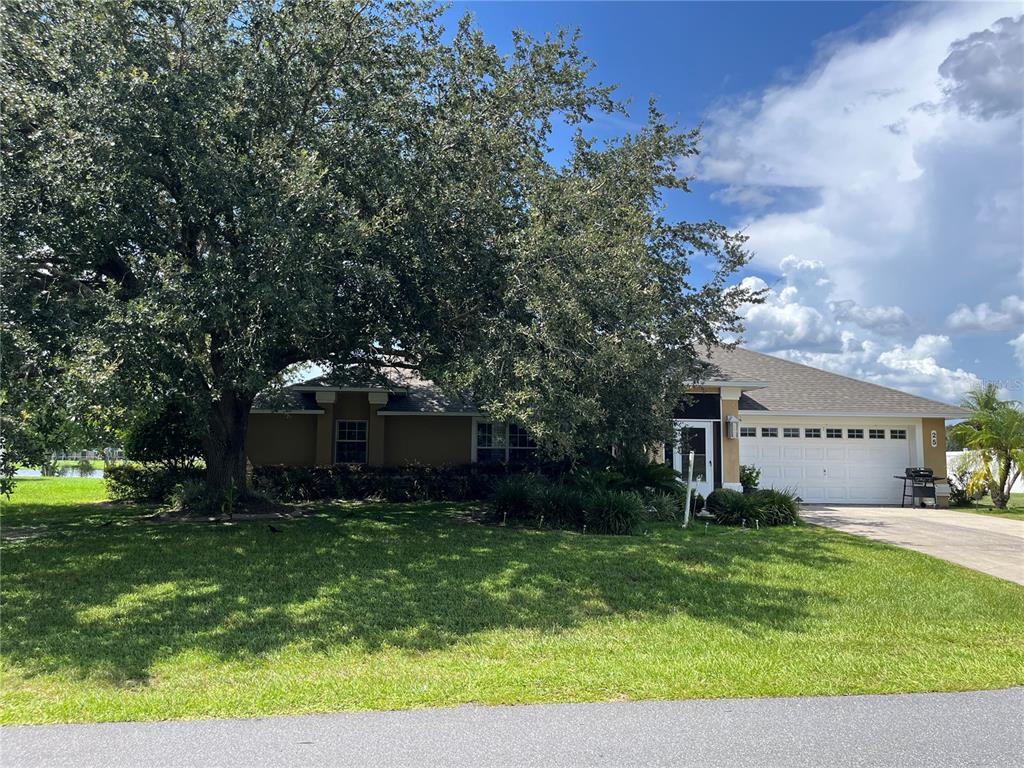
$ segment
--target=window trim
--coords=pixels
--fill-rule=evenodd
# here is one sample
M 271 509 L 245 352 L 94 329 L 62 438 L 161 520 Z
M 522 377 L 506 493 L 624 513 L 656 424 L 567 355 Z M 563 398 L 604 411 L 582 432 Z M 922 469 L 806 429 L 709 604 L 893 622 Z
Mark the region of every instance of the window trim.
M 746 438 L 757 437 L 757 427 L 753 426 L 741 426 L 740 429 L 739 437 L 743 438 L 746 437 Z
M 505 426 L 504 457 L 500 462 L 506 464 L 510 462 L 512 447 L 510 433 L 512 427 L 525 431 L 522 426 L 508 422 L 500 422 L 482 417 L 474 417 L 472 421 L 470 440 L 471 440 L 471 463 L 479 463 L 478 425 L 483 424 L 501 424 Z M 520 447 L 514 449 L 519 451 L 530 450 L 536 456 L 539 447 L 534 440 L 534 447 L 525 449 Z M 484 450 L 501 450 L 500 448 L 486 447 L 485 445 Z
M 777 439 L 779 436 L 779 428 L 774 426 L 763 426 L 759 429 L 761 430 L 760 437 L 764 438 L 773 439 Z M 775 434 L 765 434 L 769 430 Z
M 889 439 L 896 440 L 904 440 L 908 439 L 908 429 L 900 427 L 902 428 L 890 428 L 889 435 Z M 898 436 L 895 434 L 898 433 Z
M 785 439 L 796 439 L 800 438 L 800 428 L 798 427 L 787 426 L 782 428 L 782 437 Z M 797 434 L 787 434 L 787 432 L 794 432 Z
M 335 419 L 334 439 L 332 448 L 334 464 L 342 464 L 353 465 L 368 464 L 368 438 L 369 432 L 367 419 Z M 338 460 L 338 444 L 342 442 L 360 444 L 364 445 L 364 459 L 361 461 L 345 461 L 343 462 Z M 364 438 L 361 440 L 341 439 L 340 434 L 341 424 L 360 424 L 364 425 Z
M 886 439 L 885 428 L 868 428 L 867 433 L 868 439 Z
M 821 439 L 823 435 L 821 427 L 804 427 L 803 431 L 803 435 L 804 439 Z M 813 432 L 817 434 L 808 434 L 808 432 Z
M 860 427 L 848 427 L 846 430 L 846 435 L 847 439 L 865 439 L 865 432 L 864 428 Z
M 825 439 L 843 439 L 843 429 L 839 427 L 825 427 Z M 837 434 L 831 434 L 833 433 L 839 433 Z

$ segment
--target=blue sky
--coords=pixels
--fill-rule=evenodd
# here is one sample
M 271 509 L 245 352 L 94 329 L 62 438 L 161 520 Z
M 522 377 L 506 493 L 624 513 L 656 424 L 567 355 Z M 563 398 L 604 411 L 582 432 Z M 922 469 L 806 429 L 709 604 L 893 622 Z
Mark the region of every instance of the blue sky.
M 670 199 L 669 214 L 689 221 L 711 217 L 747 231 L 756 260 L 742 277 L 772 288 L 766 305 L 747 310 L 747 346 L 950 402 L 981 381 L 997 381 L 1009 396 L 1024 399 L 1024 232 L 1021 222 L 1024 163 L 1021 134 L 1024 45 L 1020 5 L 847 3 L 730 3 L 464 2 L 451 7 L 452 21 L 468 9 L 491 42 L 507 50 L 515 27 L 539 36 L 562 27 L 582 29 L 582 49 L 597 63 L 594 80 L 619 86 L 617 97 L 632 101 L 633 117 L 642 121 L 649 96 L 684 128 L 704 123 L 704 155 L 692 170 L 698 178 L 692 194 Z M 629 120 L 598 119 L 588 130 L 600 139 L 630 130 Z

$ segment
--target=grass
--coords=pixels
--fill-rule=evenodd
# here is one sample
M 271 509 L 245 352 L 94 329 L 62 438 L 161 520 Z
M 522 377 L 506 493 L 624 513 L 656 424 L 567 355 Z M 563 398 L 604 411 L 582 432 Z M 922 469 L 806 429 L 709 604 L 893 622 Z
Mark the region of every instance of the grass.
M 1011 493 L 1006 509 L 999 509 L 995 508 L 989 496 L 985 496 L 968 507 L 959 507 L 955 510 L 966 512 L 989 515 L 1011 520 L 1024 520 L 1024 493 Z
M 642 537 L 611 537 L 482 526 L 467 518 L 465 504 L 331 504 L 312 517 L 278 524 L 279 534 L 260 522 L 229 525 L 153 524 L 136 521 L 137 508 L 101 506 L 102 486 L 98 481 L 50 478 L 21 482 L 3 510 L 4 528 L 45 524 L 47 535 L 3 544 L 0 722 L 26 723 L 193 718 L 450 705 L 580 701 L 983 689 L 1024 684 L 1024 588 L 921 555 L 816 527 L 753 530 L 699 525 L 688 532 L 664 523 Z

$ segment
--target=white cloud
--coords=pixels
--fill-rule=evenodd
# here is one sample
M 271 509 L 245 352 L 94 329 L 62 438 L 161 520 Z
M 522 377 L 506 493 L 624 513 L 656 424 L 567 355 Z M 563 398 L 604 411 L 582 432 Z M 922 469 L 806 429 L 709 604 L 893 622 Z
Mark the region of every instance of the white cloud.
M 988 303 L 983 302 L 972 308 L 962 304 L 948 316 L 946 323 L 950 329 L 967 332 L 974 331 L 1006 331 L 1024 327 L 1024 300 L 1016 295 L 1011 295 L 1001 300 L 1000 309 L 993 309 Z
M 748 210 L 744 224 L 759 268 L 780 271 L 785 258 L 822 263 L 844 296 L 860 306 L 903 307 L 905 317 L 861 314 L 857 321 L 893 331 L 907 326 L 907 315 L 937 326 L 953 309 L 957 298 L 994 302 L 1014 284 L 1024 286 L 1024 236 L 1020 224 L 1024 170 L 1019 99 L 1012 94 L 1022 44 L 1017 20 L 999 21 L 1020 9 L 975 4 L 954 4 L 913 9 L 901 14 L 892 29 L 879 39 L 841 42 L 833 47 L 805 77 L 722 106 L 710 115 L 705 131 L 708 142 L 699 177 L 723 185 L 719 196 Z M 800 193 L 807 203 L 799 210 L 772 208 L 771 201 L 787 191 Z
M 1009 344 L 1014 351 L 1014 354 L 1022 369 L 1024 369 L 1024 331 L 1018 336 L 1009 342 Z
M 783 258 L 783 276 L 772 287 L 760 277 L 746 277 L 741 284 L 746 288 L 765 291 L 765 303 L 744 306 L 745 330 L 742 340 L 743 346 L 860 379 L 948 402 L 958 402 L 967 391 L 982 383 L 974 373 L 945 363 L 954 353 L 954 341 L 947 335 L 920 333 L 914 335 L 911 321 L 901 307 L 862 306 L 851 300 L 830 299 L 834 284 L 821 262 Z M 899 336 L 910 332 L 912 340 L 903 341 Z

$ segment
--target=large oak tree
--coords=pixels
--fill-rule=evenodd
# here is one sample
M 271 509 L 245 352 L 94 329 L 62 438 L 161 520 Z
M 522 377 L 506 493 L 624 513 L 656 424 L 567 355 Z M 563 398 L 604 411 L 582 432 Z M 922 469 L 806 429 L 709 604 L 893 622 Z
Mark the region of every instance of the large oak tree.
M 63 0 L 11 0 L 4 4 L 3 259 L 8 286 L 3 333 L 20 371 L 47 371 L 52 388 L 70 371 L 101 381 L 110 400 L 131 408 L 174 396 L 188 397 L 206 425 L 203 446 L 211 491 L 245 485 L 244 440 L 253 398 L 291 366 L 311 360 L 325 367 L 402 362 L 452 388 L 470 392 L 496 417 L 519 419 L 552 451 L 570 453 L 589 443 L 641 442 L 662 436 L 672 402 L 702 371 L 699 351 L 736 326 L 736 309 L 752 297 L 725 282 L 747 260 L 742 238 L 716 223 L 670 222 L 663 217 L 662 193 L 687 186 L 676 165 L 697 152 L 698 133 L 677 131 L 652 106 L 646 128 L 599 147 L 582 131 L 592 114 L 620 110 L 610 89 L 592 84 L 592 65 L 565 32 L 538 41 L 516 33 L 512 53 L 503 56 L 465 19 L 454 31 L 441 30 L 438 8 L 413 2 L 357 3 L 334 0 L 113 0 L 91 3 Z M 559 122 L 577 127 L 574 148 L 566 163 L 552 163 L 548 137 Z M 711 279 L 690 285 L 690 264 L 697 257 L 711 265 Z

